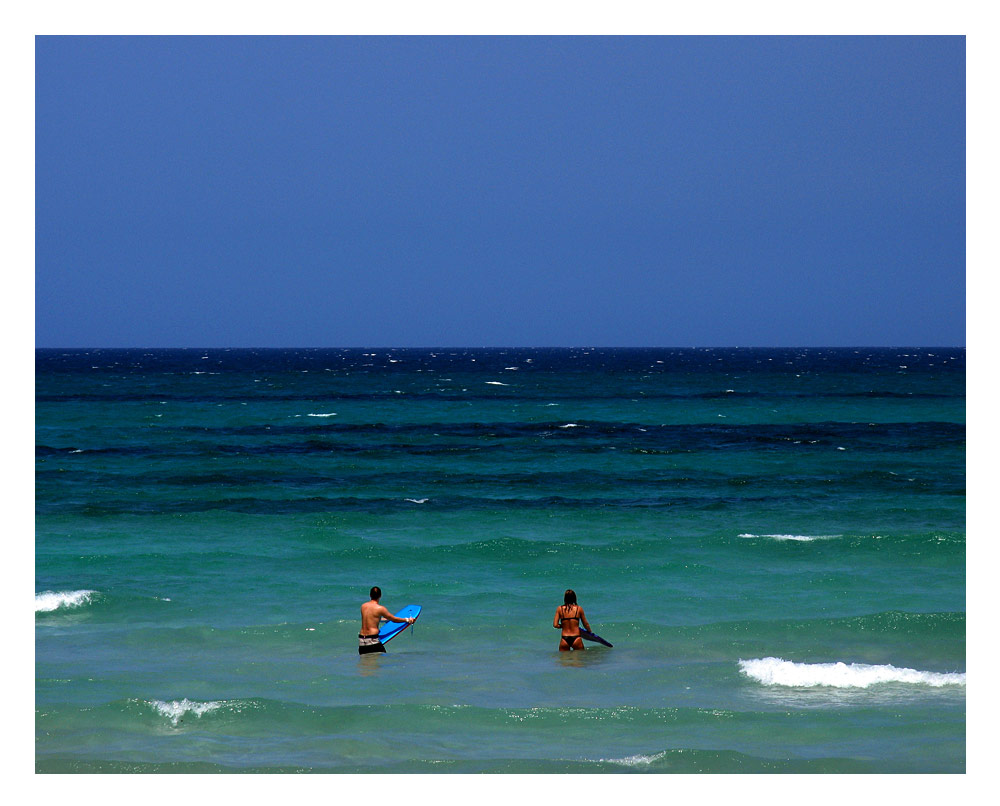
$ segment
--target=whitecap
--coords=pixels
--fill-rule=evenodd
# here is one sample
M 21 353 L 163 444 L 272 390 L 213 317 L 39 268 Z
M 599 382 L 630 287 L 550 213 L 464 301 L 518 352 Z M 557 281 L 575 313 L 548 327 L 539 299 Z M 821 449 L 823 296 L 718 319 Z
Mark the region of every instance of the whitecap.
M 774 657 L 756 659 L 739 660 L 740 671 L 748 677 L 768 686 L 856 688 L 867 688 L 872 685 L 883 683 L 900 683 L 938 687 L 949 685 L 966 685 L 966 673 L 941 673 L 894 667 L 890 665 L 847 664 L 843 662 L 829 663 L 797 663 Z
M 487 381 L 486 384 L 489 385 L 509 386 L 509 384 L 497 381 Z
M 644 755 L 640 754 L 614 759 L 599 759 L 600 762 L 616 764 L 624 766 L 631 766 L 648 765 L 666 756 L 667 751 L 663 751 L 652 755 Z
M 739 538 L 750 539 L 755 539 L 764 538 L 781 541 L 791 541 L 810 542 L 820 540 L 837 539 L 841 535 L 813 535 L 781 534 L 761 534 L 743 533 L 738 535 Z
M 333 412 L 327 413 L 310 413 L 306 415 L 309 417 L 313 417 L 324 418 L 328 417 L 337 416 L 337 413 Z
M 200 717 L 204 714 L 222 707 L 223 703 L 214 701 L 204 702 L 191 701 L 186 699 L 168 702 L 159 700 L 154 700 L 147 703 L 158 713 L 166 717 L 176 726 L 181 718 L 190 713 Z
M 410 498 L 406 498 L 405 501 L 420 504 L 427 502 L 430 499 L 426 498 L 416 499 Z
M 566 424 L 558 427 L 561 428 L 570 428 L 579 427 L 579 425 L 575 423 L 568 423 Z
M 62 608 L 70 609 L 89 604 L 96 592 L 91 590 L 79 590 L 75 591 L 63 591 L 59 592 L 47 591 L 35 594 L 35 612 L 50 612 Z

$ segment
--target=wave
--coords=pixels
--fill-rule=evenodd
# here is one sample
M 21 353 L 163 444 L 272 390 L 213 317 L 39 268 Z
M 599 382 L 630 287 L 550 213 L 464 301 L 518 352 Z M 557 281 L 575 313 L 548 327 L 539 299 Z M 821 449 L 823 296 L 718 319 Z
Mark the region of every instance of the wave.
M 856 688 L 865 688 L 882 683 L 900 683 L 936 687 L 966 684 L 966 673 L 940 673 L 895 667 L 891 665 L 846 664 L 842 662 L 830 663 L 797 663 L 773 657 L 739 661 L 740 671 L 748 677 L 768 686 Z
M 764 538 L 782 541 L 789 541 L 810 542 L 820 540 L 836 539 L 842 535 L 819 535 L 811 536 L 807 535 L 785 534 L 761 534 L 741 533 L 738 537 L 747 539 Z
M 395 457 L 401 454 L 424 456 L 449 456 L 518 449 L 538 453 L 596 453 L 613 448 L 640 454 L 688 454 L 702 451 L 736 453 L 760 451 L 796 453 L 823 451 L 849 444 L 852 450 L 874 453 L 909 453 L 965 447 L 965 424 L 933 421 L 871 425 L 833 422 L 785 425 L 651 424 L 595 421 L 455 423 L 342 423 L 331 419 L 322 425 L 186 426 L 171 429 L 185 437 L 164 442 L 160 431 L 155 441 L 87 447 L 36 444 L 38 459 L 78 453 L 84 459 L 94 456 L 155 456 L 159 458 L 222 455 L 288 455 L 333 454 Z
M 247 496 L 204 501 L 194 500 L 152 501 L 112 500 L 95 503 L 65 504 L 58 502 L 37 505 L 37 511 L 42 514 L 77 513 L 90 517 L 103 517 L 119 515 L 155 515 L 217 511 L 272 515 L 333 512 L 385 513 L 411 507 L 404 499 L 351 496 L 332 498 L 314 496 L 306 498 L 281 499 Z M 525 510 L 638 510 L 669 509 L 697 511 L 720 510 L 739 507 L 745 502 L 739 499 L 690 496 L 653 496 L 622 498 L 607 496 L 574 497 L 558 495 L 535 497 L 441 496 L 429 501 L 433 508 L 440 510 L 491 511 L 514 509 Z M 806 496 L 760 496 L 749 500 L 785 505 L 798 501 L 814 500 Z
M 77 590 L 75 591 L 47 591 L 35 594 L 35 612 L 50 612 L 60 609 L 71 609 L 84 606 L 91 603 L 96 592 L 92 590 Z
M 668 753 L 668 751 L 664 751 L 651 755 L 644 755 L 640 754 L 619 758 L 604 759 L 604 758 L 598 760 L 599 763 L 609 763 L 629 767 L 649 765 L 664 758 Z
M 857 739 L 857 724 L 835 709 L 817 712 L 807 724 L 787 709 L 721 711 L 692 708 L 590 707 L 484 707 L 465 704 L 365 703 L 331 705 L 264 699 L 180 700 L 131 699 L 97 705 L 52 703 L 36 708 L 36 730 L 41 742 L 35 759 L 59 768 L 68 760 L 110 762 L 122 754 L 116 741 L 123 736 L 141 739 L 126 763 L 174 763 L 182 766 L 149 771 L 185 771 L 184 765 L 205 764 L 204 747 L 219 748 L 213 758 L 236 771 L 266 770 L 270 765 L 285 764 L 305 772 L 622 772 L 963 772 L 964 757 L 957 748 L 943 757 L 847 753 L 861 758 L 839 757 Z M 412 736 L 416 727 L 432 740 L 413 744 L 417 757 L 387 760 L 378 751 L 387 737 Z M 802 759 L 782 750 L 787 742 L 819 730 L 825 739 Z M 469 739 L 453 752 L 443 750 L 433 736 L 460 735 Z M 941 737 L 937 727 L 925 726 L 910 741 Z M 901 724 L 877 741 L 894 743 L 908 728 Z M 106 737 L 83 745 L 48 738 Z M 510 759 L 503 751 L 530 745 L 529 752 Z M 759 745 L 761 731 L 778 736 L 767 748 Z M 543 737 L 563 734 L 568 740 L 555 746 Z M 189 734 L 189 742 L 175 743 L 181 732 Z M 746 750 L 776 758 L 745 756 Z
M 423 389 L 363 392 L 333 392 L 321 391 L 298 393 L 272 391 L 220 393 L 134 392 L 37 392 L 35 398 L 36 403 L 107 402 L 183 402 L 192 403 L 357 401 L 362 402 L 388 401 L 403 395 L 407 400 L 457 402 L 496 400 L 496 394 L 432 390 Z M 679 393 L 644 390 L 637 395 L 643 400 L 685 401 L 740 400 L 756 401 L 817 400 L 962 400 L 965 394 L 920 391 L 902 392 L 879 390 L 860 392 L 833 391 L 823 392 L 738 391 L 726 389 L 718 391 Z M 553 399 L 578 402 L 619 400 L 627 395 L 612 393 L 571 393 L 529 389 L 504 394 L 504 400 L 526 402 Z M 486 385 L 511 386 L 502 382 L 486 381 Z
M 176 727 L 184 716 L 190 714 L 199 717 L 206 713 L 217 710 L 230 704 L 226 701 L 213 701 L 203 702 L 193 701 L 186 699 L 167 702 L 161 700 L 143 701 L 157 713 L 167 718 Z
M 770 759 L 732 751 L 717 751 L 697 749 L 676 749 L 658 753 L 597 760 L 493 757 L 480 759 L 414 759 L 386 761 L 375 754 L 362 762 L 350 758 L 330 759 L 323 764 L 307 763 L 268 764 L 267 760 L 246 756 L 227 764 L 197 760 L 155 761 L 127 761 L 105 758 L 82 758 L 78 755 L 53 755 L 36 758 L 35 772 L 40 773 L 160 773 L 251 773 L 274 774 L 317 773 L 365 773 L 542 774 L 591 773 L 598 772 L 636 774 L 664 772 L 697 774 L 712 773 L 828 773 L 868 774 L 941 772 L 964 773 L 966 766 L 939 762 L 930 771 L 925 763 L 835 757 Z

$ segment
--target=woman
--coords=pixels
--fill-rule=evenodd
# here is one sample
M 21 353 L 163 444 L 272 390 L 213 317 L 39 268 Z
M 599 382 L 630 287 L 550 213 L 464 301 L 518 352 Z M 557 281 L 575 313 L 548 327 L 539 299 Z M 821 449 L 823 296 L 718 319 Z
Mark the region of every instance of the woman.
M 561 628 L 562 632 L 558 651 L 581 650 L 585 648 L 580 634 L 581 622 L 586 630 L 590 632 L 590 627 L 583 610 L 577 603 L 575 592 L 571 589 L 566 589 L 564 596 L 564 604 L 558 608 L 555 614 L 553 628 Z

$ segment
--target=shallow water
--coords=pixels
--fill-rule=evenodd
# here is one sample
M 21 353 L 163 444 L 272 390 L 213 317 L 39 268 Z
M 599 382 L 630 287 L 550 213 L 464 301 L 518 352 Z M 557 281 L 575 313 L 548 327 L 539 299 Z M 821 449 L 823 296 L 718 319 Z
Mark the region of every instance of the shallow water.
M 625 772 L 962 772 L 965 768 L 965 351 L 907 350 L 318 350 L 38 351 L 36 385 L 36 767 L 38 771 Z M 358 608 L 376 583 L 388 608 L 421 603 L 422 617 L 380 656 L 357 657 Z M 551 618 L 567 586 L 575 589 L 595 631 L 616 645 L 560 654 Z

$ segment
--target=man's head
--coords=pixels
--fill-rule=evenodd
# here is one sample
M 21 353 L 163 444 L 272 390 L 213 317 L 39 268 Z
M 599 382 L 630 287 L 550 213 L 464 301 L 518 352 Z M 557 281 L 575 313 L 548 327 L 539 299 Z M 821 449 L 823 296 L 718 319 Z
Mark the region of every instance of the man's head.
M 370 591 L 370 600 L 378 601 L 381 597 L 382 593 L 378 586 L 373 586 Z

